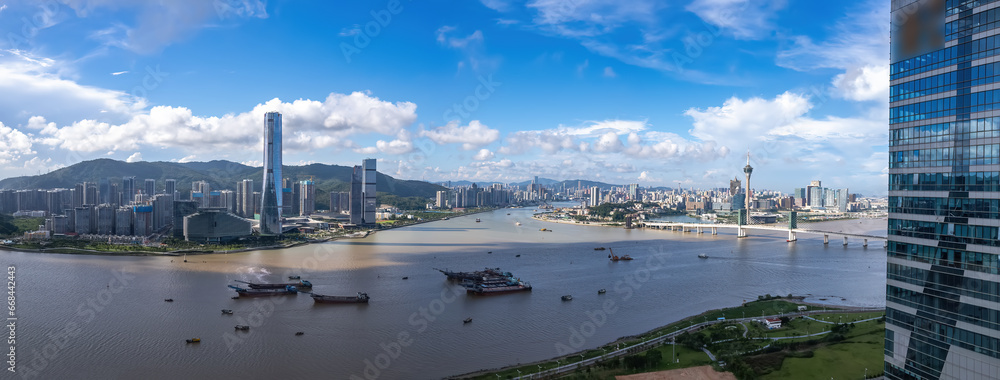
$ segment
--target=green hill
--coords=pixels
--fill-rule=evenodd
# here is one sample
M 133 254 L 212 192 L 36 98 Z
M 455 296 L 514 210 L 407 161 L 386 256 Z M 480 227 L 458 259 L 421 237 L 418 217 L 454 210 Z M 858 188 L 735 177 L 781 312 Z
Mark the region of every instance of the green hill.
M 191 182 L 208 181 L 212 189 L 224 189 L 235 190 L 237 182 L 246 179 L 253 179 L 256 191 L 260 191 L 264 169 L 227 161 L 193 162 L 184 163 L 164 162 L 142 162 L 130 163 L 109 159 L 96 159 L 75 164 L 43 175 L 16 177 L 0 180 L 0 189 L 37 189 L 70 188 L 81 182 L 98 182 L 98 178 L 109 178 L 114 183 L 121 183 L 121 177 L 132 176 L 136 177 L 136 186 L 142 188 L 144 179 L 156 179 L 157 190 L 162 190 L 166 179 L 175 179 L 177 189 L 183 196 L 191 191 Z M 313 178 L 317 191 L 317 203 L 326 204 L 328 200 L 327 194 L 331 191 L 349 191 L 352 167 L 320 164 L 312 164 L 304 166 L 283 165 L 283 176 L 298 181 Z M 403 197 L 418 197 L 431 198 L 444 187 L 421 181 L 396 179 L 378 172 L 375 183 L 379 191 Z

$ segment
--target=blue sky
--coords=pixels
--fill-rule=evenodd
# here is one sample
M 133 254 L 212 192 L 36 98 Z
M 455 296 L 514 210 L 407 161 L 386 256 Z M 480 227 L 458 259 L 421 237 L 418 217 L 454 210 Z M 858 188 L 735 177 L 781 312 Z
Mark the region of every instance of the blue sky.
M 379 171 L 405 179 L 519 182 L 536 175 L 559 180 L 580 178 L 648 186 L 723 187 L 740 172 L 750 148 L 756 187 L 788 192 L 813 180 L 871 195 L 884 194 L 887 175 L 888 53 L 888 1 L 816 1 L 692 0 L 675 1 L 553 0 L 409 1 L 107 0 L 0 1 L 0 177 L 41 173 L 84 160 L 103 157 L 134 161 L 206 161 L 220 158 L 259 166 L 263 112 L 277 110 L 284 114 L 285 164 L 322 163 L 352 165 L 367 157 L 379 158 Z

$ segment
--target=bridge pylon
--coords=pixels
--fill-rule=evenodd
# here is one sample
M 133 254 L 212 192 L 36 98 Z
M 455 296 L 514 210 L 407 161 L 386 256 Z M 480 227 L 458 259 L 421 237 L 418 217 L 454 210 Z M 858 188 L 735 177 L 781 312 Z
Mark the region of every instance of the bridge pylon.
M 795 232 L 791 230 L 789 230 L 787 242 L 793 242 L 797 240 Z

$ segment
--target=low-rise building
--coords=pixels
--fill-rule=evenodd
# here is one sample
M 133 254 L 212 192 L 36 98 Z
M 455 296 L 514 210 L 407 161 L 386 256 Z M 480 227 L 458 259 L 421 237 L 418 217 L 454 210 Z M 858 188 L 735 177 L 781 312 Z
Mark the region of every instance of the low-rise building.
M 767 318 L 762 321 L 762 323 L 769 329 L 773 329 L 780 328 L 782 323 L 781 319 L 775 318 Z

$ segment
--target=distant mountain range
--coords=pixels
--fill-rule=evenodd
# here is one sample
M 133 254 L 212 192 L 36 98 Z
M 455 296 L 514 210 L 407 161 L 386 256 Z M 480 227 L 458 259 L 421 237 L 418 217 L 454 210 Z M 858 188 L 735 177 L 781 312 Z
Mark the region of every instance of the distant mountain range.
M 0 180 L 0 189 L 37 189 L 70 188 L 81 182 L 98 182 L 98 178 L 110 178 L 113 183 L 121 183 L 121 177 L 135 176 L 137 188 L 142 188 L 145 179 L 155 179 L 158 191 L 162 191 L 166 179 L 176 179 L 176 187 L 182 194 L 190 192 L 192 181 L 208 181 L 212 189 L 224 189 L 235 190 L 237 182 L 246 179 L 253 179 L 255 190 L 260 192 L 264 169 L 224 160 L 182 163 L 166 162 L 140 162 L 130 163 L 109 159 L 97 159 L 82 162 L 41 175 L 16 177 Z M 350 181 L 353 168 L 346 166 L 318 164 L 301 166 L 283 165 L 283 177 L 298 181 L 312 178 L 317 188 L 317 201 L 321 201 L 326 194 L 332 191 L 350 191 Z M 438 190 L 447 190 L 441 186 L 422 181 L 400 180 L 377 172 L 376 181 L 377 191 L 405 197 L 414 196 L 433 198 Z

